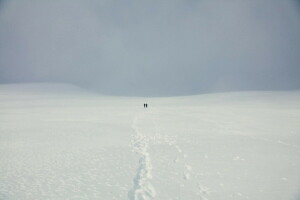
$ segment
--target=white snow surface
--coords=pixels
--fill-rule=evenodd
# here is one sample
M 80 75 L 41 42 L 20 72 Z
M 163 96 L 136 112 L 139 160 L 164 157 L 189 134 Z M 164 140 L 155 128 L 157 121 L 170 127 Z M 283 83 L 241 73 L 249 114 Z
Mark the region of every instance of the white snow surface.
M 0 85 L 0 200 L 74 200 L 78 199 L 97 200 L 172 200 L 293 200 L 300 200 L 300 91 L 270 92 L 236 92 L 165 98 L 117 97 L 95 95 L 66 84 L 14 84 Z M 148 103 L 148 108 L 143 107 L 143 103 Z

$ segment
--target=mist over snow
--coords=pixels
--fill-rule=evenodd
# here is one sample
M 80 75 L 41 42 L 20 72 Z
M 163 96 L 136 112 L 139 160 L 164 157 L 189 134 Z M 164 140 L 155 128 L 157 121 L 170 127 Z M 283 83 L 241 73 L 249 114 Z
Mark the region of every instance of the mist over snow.
M 69 199 L 112 200 L 300 200 L 300 0 L 85 0 L 0 0 L 0 200 L 64 200 Z
M 177 0 L 155 1 L 87 0 L 59 0 L 52 1 L 30 0 L 1 0 L 0 5 L 0 83 L 29 82 L 65 82 L 96 90 L 103 93 L 118 95 L 142 95 L 146 96 L 198 94 L 204 92 L 239 90 L 287 90 L 300 88 L 300 11 L 299 0 L 247 0 L 243 1 L 205 0 L 200 1 L 190 0 L 183 1 Z

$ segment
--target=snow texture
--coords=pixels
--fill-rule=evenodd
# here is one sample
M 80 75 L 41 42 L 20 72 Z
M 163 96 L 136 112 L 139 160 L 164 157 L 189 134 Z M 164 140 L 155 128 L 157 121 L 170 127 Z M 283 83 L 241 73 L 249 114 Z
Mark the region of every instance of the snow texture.
M 280 200 L 284 199 L 298 200 L 300 195 L 300 91 L 272 92 L 239 92 L 165 98 L 142 98 L 101 96 L 87 92 L 70 85 L 49 84 L 22 84 L 0 85 L 0 200 L 48 200 L 86 199 L 169 200 L 220 200 Z M 143 102 L 148 102 L 148 108 L 143 108 Z

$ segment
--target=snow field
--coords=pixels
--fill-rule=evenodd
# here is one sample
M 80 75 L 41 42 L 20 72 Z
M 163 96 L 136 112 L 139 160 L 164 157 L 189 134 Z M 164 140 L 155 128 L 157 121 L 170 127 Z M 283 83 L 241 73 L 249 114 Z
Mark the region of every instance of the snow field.
M 67 85 L 34 85 L 0 85 L 0 199 L 7 200 L 40 200 L 93 199 L 166 200 L 170 199 L 235 200 L 253 199 L 258 200 L 280 200 L 284 199 L 297 200 L 300 196 L 300 91 L 282 92 L 242 92 L 166 98 L 135 98 L 100 96 L 80 91 Z M 55 93 L 57 87 L 68 91 Z M 144 109 L 142 104 L 146 101 L 150 108 Z

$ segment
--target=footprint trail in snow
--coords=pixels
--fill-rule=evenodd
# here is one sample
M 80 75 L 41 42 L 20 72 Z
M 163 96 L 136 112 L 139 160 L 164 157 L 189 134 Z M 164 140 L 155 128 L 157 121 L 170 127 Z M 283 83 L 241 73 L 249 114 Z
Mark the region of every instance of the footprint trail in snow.
M 133 120 L 132 127 L 135 133 L 132 137 L 131 143 L 131 147 L 133 151 L 139 156 L 139 163 L 137 171 L 135 176 L 133 179 L 133 187 L 128 194 L 129 200 L 151 200 L 156 198 L 157 193 L 151 182 L 153 178 L 152 173 L 152 165 L 151 158 L 149 150 L 150 145 L 166 144 L 172 148 L 177 152 L 177 156 L 174 160 L 174 164 L 179 165 L 183 165 L 182 180 L 183 181 L 180 187 L 184 187 L 184 182 L 189 181 L 192 177 L 191 173 L 192 171 L 192 167 L 187 161 L 187 156 L 177 143 L 177 140 L 175 136 L 162 135 L 158 125 L 155 119 L 151 120 L 155 129 L 153 135 L 145 134 L 140 130 L 139 126 L 139 122 L 145 118 L 145 113 L 140 114 Z M 206 190 L 210 190 L 198 182 L 195 193 L 201 200 L 207 200 L 207 194 Z
M 128 194 L 130 200 L 149 200 L 154 199 L 155 195 L 156 197 L 156 192 L 150 181 L 151 181 L 152 177 L 152 172 L 151 174 L 152 167 L 150 155 L 148 151 L 149 143 L 149 139 L 139 131 L 138 124 L 139 117 L 136 117 L 133 122 L 132 127 L 136 134 L 132 139 L 132 145 L 133 151 L 139 155 L 140 157 L 139 161 L 139 165 L 136 176 L 135 175 L 133 189 L 129 192 L 129 196 Z

